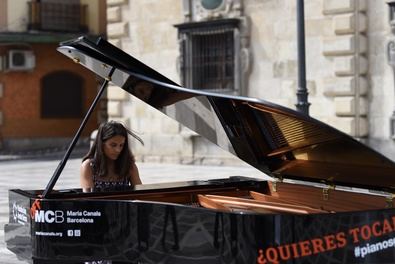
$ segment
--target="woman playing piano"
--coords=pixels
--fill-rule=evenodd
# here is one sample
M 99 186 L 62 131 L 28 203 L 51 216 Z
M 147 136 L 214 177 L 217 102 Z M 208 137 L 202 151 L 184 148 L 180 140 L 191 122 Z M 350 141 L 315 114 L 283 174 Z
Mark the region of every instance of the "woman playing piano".
M 80 183 L 84 192 L 99 191 L 112 191 L 139 184 L 141 183 L 137 166 L 136 166 L 134 157 L 129 147 L 128 138 L 129 133 L 143 144 L 143 141 L 136 135 L 127 129 L 120 122 L 110 121 L 100 125 L 94 142 L 86 156 L 83 159 L 80 172 Z

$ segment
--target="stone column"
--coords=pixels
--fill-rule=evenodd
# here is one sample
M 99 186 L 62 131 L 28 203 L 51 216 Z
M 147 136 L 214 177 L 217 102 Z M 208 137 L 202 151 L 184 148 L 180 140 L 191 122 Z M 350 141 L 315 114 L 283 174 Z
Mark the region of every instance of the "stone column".
M 122 38 L 129 36 L 128 29 L 128 22 L 123 20 L 122 15 L 122 7 L 129 4 L 127 0 L 107 0 L 107 29 L 108 41 L 119 48 L 122 48 Z M 121 89 L 110 84 L 107 91 L 107 95 L 108 103 L 107 101 L 108 117 L 111 120 L 117 120 L 123 122 L 126 126 L 130 126 L 128 118 L 125 118 L 123 112 L 122 103 L 129 100 L 129 95 Z
M 368 136 L 368 118 L 367 120 L 368 109 L 367 96 L 368 84 L 366 76 L 368 69 L 368 62 L 366 54 L 367 50 L 367 34 L 366 0 L 324 0 L 323 14 L 332 19 L 333 25 L 334 37 L 323 39 L 323 55 L 333 62 L 334 66 L 333 75 L 325 80 L 325 95 L 333 97 L 335 105 L 337 120 L 335 125 L 337 128 L 350 135 L 359 138 Z

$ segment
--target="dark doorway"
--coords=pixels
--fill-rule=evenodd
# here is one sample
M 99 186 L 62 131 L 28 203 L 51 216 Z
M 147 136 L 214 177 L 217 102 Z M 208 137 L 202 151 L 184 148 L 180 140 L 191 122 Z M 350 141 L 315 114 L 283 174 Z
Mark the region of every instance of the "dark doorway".
M 83 79 L 78 75 L 71 72 L 63 71 L 57 71 L 44 76 L 41 83 L 41 118 L 77 118 L 82 117 L 83 107 Z

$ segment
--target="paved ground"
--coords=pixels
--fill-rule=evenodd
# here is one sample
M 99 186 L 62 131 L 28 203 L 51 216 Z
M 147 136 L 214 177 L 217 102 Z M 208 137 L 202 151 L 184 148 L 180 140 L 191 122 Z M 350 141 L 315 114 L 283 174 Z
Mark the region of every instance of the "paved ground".
M 14 157 L 7 157 L 0 160 L 0 259 L 0 264 L 7 264 L 26 263 L 17 260 L 11 252 L 6 249 L 4 241 L 4 233 L 3 228 L 5 223 L 8 222 L 8 195 L 7 190 L 12 188 L 25 189 L 44 189 L 60 161 L 58 160 L 41 160 L 37 159 L 31 160 L 13 160 Z M 200 180 L 218 178 L 224 178 L 239 175 L 253 177 L 262 177 L 261 173 L 250 167 L 244 166 L 239 166 L 235 167 L 229 166 L 207 166 L 187 165 L 143 163 L 138 163 L 142 183 L 152 183 L 178 181 L 200 179 Z M 55 188 L 56 189 L 79 187 L 79 167 L 81 159 L 74 158 L 69 160 Z

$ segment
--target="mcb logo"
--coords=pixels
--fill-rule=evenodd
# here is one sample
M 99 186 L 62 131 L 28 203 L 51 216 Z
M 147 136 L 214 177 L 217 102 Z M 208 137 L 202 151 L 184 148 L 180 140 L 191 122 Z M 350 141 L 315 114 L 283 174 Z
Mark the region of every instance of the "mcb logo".
M 57 211 L 47 210 L 36 210 L 35 212 L 34 221 L 37 223 L 63 223 L 64 221 L 64 213 L 63 211 L 55 210 Z
M 52 211 L 54 210 L 41 210 L 41 204 L 39 199 L 36 199 L 33 203 L 30 210 L 31 218 L 37 223 L 63 223 L 64 221 L 64 215 L 63 211 L 58 210 Z

